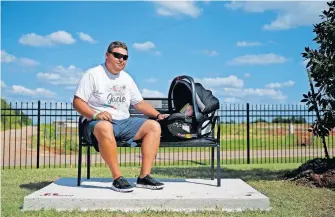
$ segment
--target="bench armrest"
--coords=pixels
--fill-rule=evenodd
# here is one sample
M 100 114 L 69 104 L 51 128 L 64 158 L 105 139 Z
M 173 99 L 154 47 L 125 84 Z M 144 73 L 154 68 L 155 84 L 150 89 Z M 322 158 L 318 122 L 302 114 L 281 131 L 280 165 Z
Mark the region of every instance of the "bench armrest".
M 215 137 L 214 135 L 215 131 L 215 126 L 217 126 L 216 137 L 216 139 L 219 143 L 220 145 L 220 116 L 215 116 L 213 117 L 212 126 L 212 135 L 214 139 Z

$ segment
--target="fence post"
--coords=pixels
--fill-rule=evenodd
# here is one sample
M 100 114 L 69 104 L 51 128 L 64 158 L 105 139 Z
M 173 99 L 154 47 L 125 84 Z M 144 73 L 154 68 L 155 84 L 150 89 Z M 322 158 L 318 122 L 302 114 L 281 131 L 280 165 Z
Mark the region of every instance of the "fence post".
M 249 103 L 247 103 L 247 109 L 246 107 L 247 111 L 246 111 L 247 113 L 247 164 L 250 164 L 250 116 Z
M 40 105 L 40 99 L 38 102 L 38 112 L 37 119 L 38 117 L 37 122 L 38 120 L 37 128 L 37 132 L 38 130 L 37 135 L 37 168 L 39 168 L 40 152 L 40 108 L 41 110 Z

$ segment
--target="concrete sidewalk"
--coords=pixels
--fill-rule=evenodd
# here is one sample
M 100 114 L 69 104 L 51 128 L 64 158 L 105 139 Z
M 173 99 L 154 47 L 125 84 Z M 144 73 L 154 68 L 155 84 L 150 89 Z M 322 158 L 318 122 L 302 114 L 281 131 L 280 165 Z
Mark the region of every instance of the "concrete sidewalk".
M 83 181 L 80 187 L 76 186 L 76 178 L 60 178 L 53 183 L 29 195 L 24 198 L 23 210 L 55 209 L 59 211 L 79 209 L 83 211 L 100 209 L 107 210 L 134 211 L 152 210 L 169 211 L 185 211 L 217 210 L 228 211 L 257 210 L 270 210 L 270 199 L 240 179 L 221 179 L 221 187 L 216 187 L 216 180 L 194 179 L 157 179 L 165 184 L 165 188 L 161 190 L 152 190 L 140 188 L 135 188 L 133 192 L 127 193 L 122 193 L 114 191 L 110 188 L 113 180 L 108 178 L 95 178 Z M 127 178 L 131 183 L 135 183 L 137 179 L 131 178 Z

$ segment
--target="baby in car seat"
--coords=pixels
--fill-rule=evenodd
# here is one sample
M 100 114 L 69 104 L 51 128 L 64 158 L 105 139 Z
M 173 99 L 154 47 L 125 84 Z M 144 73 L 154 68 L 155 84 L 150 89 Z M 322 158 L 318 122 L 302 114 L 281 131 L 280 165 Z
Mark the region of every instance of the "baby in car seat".
M 193 106 L 188 103 L 180 110 L 180 112 L 185 114 L 185 117 L 191 117 L 193 114 Z

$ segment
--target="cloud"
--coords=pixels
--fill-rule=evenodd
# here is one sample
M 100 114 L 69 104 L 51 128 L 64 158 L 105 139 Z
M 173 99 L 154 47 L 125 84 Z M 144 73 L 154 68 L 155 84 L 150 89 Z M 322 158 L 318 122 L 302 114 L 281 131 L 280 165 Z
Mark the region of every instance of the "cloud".
M 157 83 L 158 80 L 155 78 L 149 78 L 145 80 L 146 82 L 151 83 Z
M 220 54 L 216 51 L 212 50 L 206 50 L 202 51 L 205 52 L 203 53 L 209 56 L 216 56 Z
M 14 61 L 15 61 L 16 57 L 13 55 L 7 53 L 6 51 L 2 50 L 1 51 L 1 62 L 6 63 L 10 63 Z
M 200 83 L 206 88 L 213 88 L 220 87 L 224 86 L 233 87 L 239 88 L 244 86 L 244 84 L 243 80 L 242 80 L 237 77 L 233 75 L 226 77 L 204 78 L 194 78 L 195 82 L 199 82 Z
M 65 86 L 64 89 L 69 90 L 74 90 L 78 87 L 76 86 Z
M 96 41 L 89 35 L 85 33 L 81 32 L 77 32 L 77 34 L 81 40 L 86 41 L 90 43 L 96 43 Z
M 244 76 L 247 77 L 247 78 L 251 76 L 249 73 L 245 73 Z
M 179 17 L 180 15 L 184 15 L 189 16 L 195 18 L 199 16 L 201 12 L 201 9 L 196 6 L 196 2 L 190 1 L 177 1 L 179 2 L 171 1 L 157 1 L 153 3 L 158 7 L 156 11 L 158 15 L 165 16 L 170 16 Z
M 31 67 L 39 65 L 40 63 L 34 60 L 27 58 L 20 58 L 19 61 L 20 64 L 24 66 L 31 66 Z
M 287 97 L 282 91 L 271 88 L 248 88 L 244 87 L 244 81 L 233 75 L 231 75 L 227 77 L 216 77 L 198 78 L 194 78 L 195 82 L 201 83 L 205 89 L 212 91 L 213 95 L 220 99 L 223 103 L 236 103 L 240 102 L 243 103 L 247 102 L 260 103 L 279 103 L 277 102 L 283 103 L 286 101 Z
M 13 94 L 27 96 L 37 97 L 54 98 L 56 95 L 57 94 L 53 92 L 45 89 L 43 88 L 36 88 L 35 90 L 26 88 L 26 87 L 19 85 L 12 85 L 12 87 L 11 91 Z
M 277 91 L 273 89 L 265 88 L 221 88 L 216 91 L 218 95 L 230 97 L 234 97 L 243 100 L 241 101 L 250 100 L 254 100 L 255 97 L 260 97 L 266 99 L 270 99 L 279 101 L 283 102 L 287 97 L 281 91 Z
M 295 82 L 290 80 L 289 81 L 281 83 L 275 82 L 277 83 L 270 83 L 264 86 L 267 88 L 271 88 L 272 89 L 286 87 L 290 87 L 294 86 Z
M 11 54 L 8 54 L 6 51 L 2 50 L 1 51 L 1 62 L 8 63 L 16 63 L 22 66 L 24 66 L 33 67 L 39 65 L 40 63 L 32 59 L 26 58 L 27 57 L 18 58 Z
M 1 89 L 4 88 L 8 87 L 7 86 L 4 81 L 1 80 Z
M 234 97 L 227 97 L 229 98 L 224 98 L 223 102 L 228 103 L 234 103 L 242 101 L 241 100 Z
M 45 36 L 39 35 L 35 33 L 30 33 L 22 36 L 19 40 L 20 43 L 26 45 L 38 47 L 47 46 L 52 46 L 58 44 L 64 44 L 69 45 L 75 43 L 76 41 L 72 36 L 71 34 L 65 31 L 57 31 Z
M 78 84 L 79 80 L 84 72 L 80 69 L 75 67 L 76 66 L 71 65 L 67 68 L 60 65 L 51 70 L 51 72 L 41 72 L 37 73 L 36 77 L 42 81 L 49 83 L 53 85 L 62 85 L 66 86 L 67 90 L 69 87 L 67 86 L 75 86 Z
M 136 50 L 143 51 L 147 51 L 155 48 L 155 44 L 154 43 L 150 41 L 147 41 L 143 43 L 134 43 L 133 46 Z
M 273 64 L 277 64 L 284 63 L 288 61 L 285 57 L 272 53 L 266 53 L 268 54 L 264 54 L 246 55 L 235 58 L 232 60 L 228 61 L 228 64 L 233 65 L 258 65 Z
M 236 44 L 237 47 L 246 47 L 259 46 L 263 44 L 259 42 L 252 42 L 242 41 L 238 41 Z
M 226 77 L 216 77 L 210 78 L 212 77 L 202 78 L 194 78 L 195 82 L 201 83 L 206 89 L 211 90 L 215 97 L 224 97 L 222 101 L 226 103 L 230 103 L 251 101 L 256 102 L 273 100 L 277 102 L 277 101 L 284 102 L 287 97 L 280 91 L 276 90 L 273 88 L 245 88 L 243 80 L 233 75 Z M 286 86 L 289 85 L 293 82 L 287 82 Z
M 153 98 L 158 97 L 168 97 L 166 96 L 162 93 L 158 91 L 154 90 L 144 89 L 142 89 L 142 96 L 145 97 L 149 97 Z
M 238 1 L 225 4 L 225 7 L 230 9 L 235 10 L 241 9 L 247 12 L 256 13 L 262 13 L 266 11 L 272 11 L 278 15 L 274 20 L 269 23 L 263 25 L 263 29 L 268 31 L 273 30 L 283 30 L 295 28 L 301 26 L 310 26 L 321 20 L 319 16 L 323 10 L 327 8 L 327 1 L 317 1 L 295 2 L 286 2 L 288 1 L 280 2 L 261 1 L 257 2 L 253 1 L 247 2 L 242 2 Z

